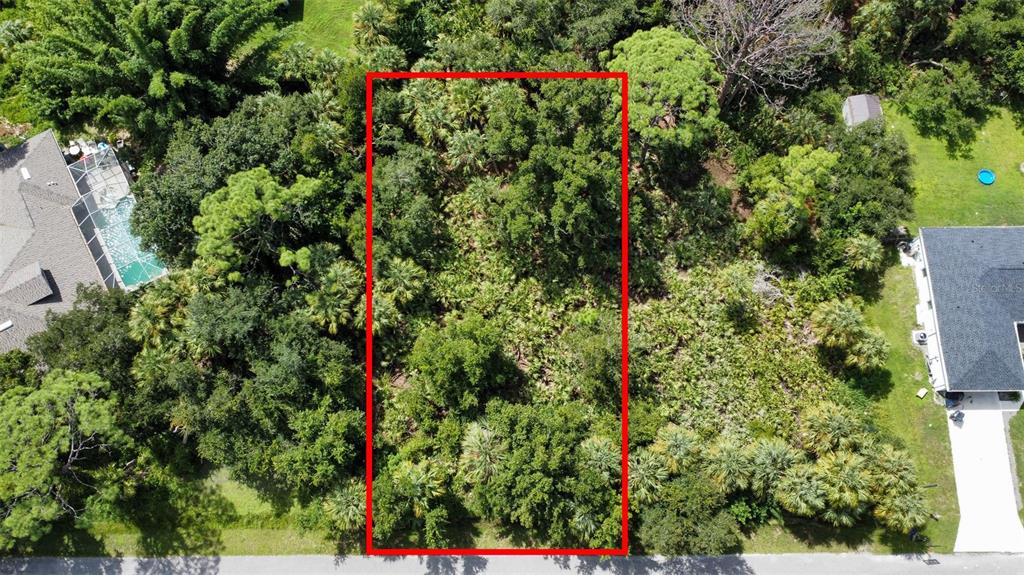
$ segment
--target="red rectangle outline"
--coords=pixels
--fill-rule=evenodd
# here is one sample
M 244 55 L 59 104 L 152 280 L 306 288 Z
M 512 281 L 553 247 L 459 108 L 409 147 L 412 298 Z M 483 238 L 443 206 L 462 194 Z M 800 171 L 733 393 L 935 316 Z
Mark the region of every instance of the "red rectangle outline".
M 623 556 L 628 554 L 628 309 L 628 239 L 629 235 L 628 148 L 628 74 L 623 72 L 367 72 L 366 77 L 366 288 L 366 406 L 366 525 L 365 542 L 367 555 L 576 555 Z M 373 304 L 372 295 L 373 281 L 372 246 L 373 240 L 372 219 L 373 117 L 373 83 L 375 79 L 613 79 L 621 81 L 622 114 L 621 131 L 622 144 L 621 157 L 621 343 L 622 416 L 621 437 L 622 490 L 621 497 L 622 529 L 621 547 L 616 548 L 592 549 L 543 548 L 531 549 L 505 548 L 374 548 L 372 534 L 372 489 L 373 451 L 372 428 L 373 413 L 372 322 Z

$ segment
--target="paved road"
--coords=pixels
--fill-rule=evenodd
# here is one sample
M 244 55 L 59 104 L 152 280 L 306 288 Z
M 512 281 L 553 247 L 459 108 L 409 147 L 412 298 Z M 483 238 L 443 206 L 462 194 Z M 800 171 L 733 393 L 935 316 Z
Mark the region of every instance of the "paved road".
M 0 559 L 0 575 L 170 575 L 174 574 L 261 575 L 537 575 L 804 575 L 935 575 L 976 573 L 988 575 L 1019 575 L 1024 572 L 1024 555 L 977 554 L 934 556 L 885 556 L 851 553 L 847 554 L 805 554 L 662 558 L 635 557 L 604 560 L 574 557 L 526 557 L 494 556 L 462 557 L 400 557 L 267 556 L 193 557 L 158 559 L 112 558 L 64 558 Z

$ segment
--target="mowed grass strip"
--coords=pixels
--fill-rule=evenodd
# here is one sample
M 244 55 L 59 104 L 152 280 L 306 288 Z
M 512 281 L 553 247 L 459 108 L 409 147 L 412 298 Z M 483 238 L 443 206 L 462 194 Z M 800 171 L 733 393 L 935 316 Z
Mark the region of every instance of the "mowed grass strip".
M 296 24 L 294 40 L 304 42 L 313 48 L 328 48 L 340 53 L 345 53 L 352 44 L 353 14 L 362 5 L 362 0 L 291 0 L 288 10 L 288 20 Z

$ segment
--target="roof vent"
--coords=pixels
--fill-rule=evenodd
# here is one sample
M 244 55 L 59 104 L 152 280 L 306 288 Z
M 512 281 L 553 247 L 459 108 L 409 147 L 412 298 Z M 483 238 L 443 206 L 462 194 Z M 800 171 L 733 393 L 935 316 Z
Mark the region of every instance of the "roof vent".
M 0 333 L 12 328 L 14 324 L 12 320 L 8 320 L 1 323 L 0 324 Z
M 24 180 L 28 180 L 32 178 L 27 168 L 21 166 L 20 171 L 22 176 Z

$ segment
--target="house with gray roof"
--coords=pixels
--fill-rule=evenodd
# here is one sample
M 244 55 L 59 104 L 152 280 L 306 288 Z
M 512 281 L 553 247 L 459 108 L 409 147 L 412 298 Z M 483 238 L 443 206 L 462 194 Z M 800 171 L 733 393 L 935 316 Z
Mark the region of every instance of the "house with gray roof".
M 95 259 L 86 246 L 72 210 L 80 195 L 68 169 L 62 152 L 51 131 L 45 131 L 19 146 L 0 153 L 0 353 L 22 346 L 28 336 L 44 329 L 46 312 L 62 312 L 71 308 L 78 284 L 102 284 L 102 277 Z
M 845 124 L 849 127 L 855 126 L 867 121 L 884 117 L 879 98 L 871 94 L 860 94 L 848 97 L 844 102 L 842 109 L 843 116 Z
M 1024 227 L 945 227 L 921 229 L 917 247 L 919 264 L 916 268 L 919 289 L 918 320 L 925 328 L 921 338 L 927 345 L 928 369 L 934 390 L 952 392 L 1003 392 L 1024 390 L 1024 252 Z

